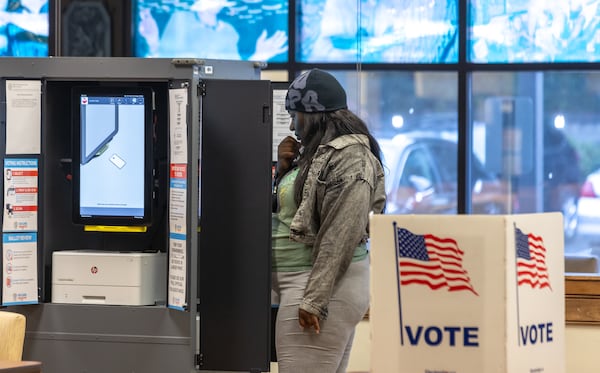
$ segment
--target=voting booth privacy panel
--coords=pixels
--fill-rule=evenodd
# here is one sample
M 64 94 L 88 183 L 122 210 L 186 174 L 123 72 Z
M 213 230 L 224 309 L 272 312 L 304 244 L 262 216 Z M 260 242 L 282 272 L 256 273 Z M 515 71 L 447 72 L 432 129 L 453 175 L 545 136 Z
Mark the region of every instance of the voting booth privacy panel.
M 375 373 L 398 372 L 514 373 L 525 372 L 565 373 L 564 270 L 562 216 L 558 213 L 537 214 L 485 216 L 470 215 L 448 216 L 419 215 L 387 216 L 373 216 L 371 220 L 371 303 L 370 314 L 371 336 L 371 371 Z
M 270 82 L 259 80 L 261 65 L 253 62 L 183 59 L 93 58 L 0 58 L 0 153 L 3 157 L 2 272 L 1 305 L 28 318 L 23 359 L 42 361 L 45 373 L 108 372 L 268 371 L 270 362 L 270 204 L 272 131 Z

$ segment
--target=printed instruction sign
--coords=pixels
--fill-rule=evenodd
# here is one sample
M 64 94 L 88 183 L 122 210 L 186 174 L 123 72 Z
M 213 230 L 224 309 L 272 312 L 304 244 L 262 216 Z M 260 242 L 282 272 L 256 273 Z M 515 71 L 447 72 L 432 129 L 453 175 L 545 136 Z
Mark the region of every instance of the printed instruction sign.
M 182 310 L 186 309 L 187 257 L 186 252 L 187 192 L 187 169 L 188 155 L 187 116 L 188 94 L 187 88 L 178 88 L 169 90 L 170 116 L 169 120 L 170 142 L 170 180 L 169 203 L 169 235 L 168 278 L 168 295 L 167 304 L 169 308 Z
M 170 118 L 170 157 L 171 163 L 187 163 L 187 115 L 188 93 L 187 88 L 182 88 L 178 89 L 171 89 L 169 92 Z
M 6 154 L 39 154 L 41 147 L 41 80 L 6 80 Z
M 37 231 L 38 205 L 38 159 L 12 159 L 6 158 L 4 161 L 4 183 L 3 232 L 28 231 Z
M 168 306 L 172 308 L 184 310 L 185 305 L 187 264 L 186 247 L 186 239 L 187 177 L 187 164 L 171 164 L 170 168 L 170 187 L 169 220 L 169 257 L 168 290 Z
M 3 233 L 3 239 L 2 256 L 3 260 L 2 273 L 2 303 L 4 306 L 21 304 L 34 304 L 38 303 L 37 252 L 37 233 L 29 232 L 24 232 L 20 233 Z
M 273 96 L 272 100 L 273 114 L 273 141 L 272 158 L 273 162 L 277 162 L 277 147 L 286 136 L 294 136 L 294 133 L 290 129 L 290 124 L 291 118 L 285 107 L 285 97 L 288 89 L 275 89 L 272 94 Z

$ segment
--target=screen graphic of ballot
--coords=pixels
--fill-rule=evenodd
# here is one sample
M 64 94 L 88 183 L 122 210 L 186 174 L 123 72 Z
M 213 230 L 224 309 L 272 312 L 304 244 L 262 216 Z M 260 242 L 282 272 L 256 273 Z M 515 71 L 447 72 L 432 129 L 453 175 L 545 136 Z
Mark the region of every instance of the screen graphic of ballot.
M 126 162 L 120 156 L 116 154 L 114 154 L 110 157 L 110 161 L 118 168 L 121 169 L 125 166 Z

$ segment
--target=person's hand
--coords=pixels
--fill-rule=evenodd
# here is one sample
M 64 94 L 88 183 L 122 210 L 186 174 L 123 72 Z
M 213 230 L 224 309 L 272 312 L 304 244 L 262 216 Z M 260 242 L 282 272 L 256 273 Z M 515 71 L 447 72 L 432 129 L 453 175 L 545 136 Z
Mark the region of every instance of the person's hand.
M 274 33 L 271 37 L 267 37 L 267 31 L 263 29 L 263 31 L 256 41 L 255 50 L 254 54 L 248 60 L 261 61 L 267 61 L 271 58 L 279 54 L 286 52 L 288 48 L 287 42 L 288 40 L 287 36 L 284 31 L 279 30 Z
M 299 309 L 299 322 L 300 326 L 304 329 L 313 327 L 316 333 L 319 334 L 320 332 L 320 325 L 318 317 L 315 315 L 310 313 L 305 310 L 301 309 Z
M 292 166 L 293 160 L 298 156 L 300 148 L 300 144 L 295 138 L 291 136 L 286 136 L 281 142 L 278 146 L 278 152 L 277 173 L 280 175 L 284 175 Z

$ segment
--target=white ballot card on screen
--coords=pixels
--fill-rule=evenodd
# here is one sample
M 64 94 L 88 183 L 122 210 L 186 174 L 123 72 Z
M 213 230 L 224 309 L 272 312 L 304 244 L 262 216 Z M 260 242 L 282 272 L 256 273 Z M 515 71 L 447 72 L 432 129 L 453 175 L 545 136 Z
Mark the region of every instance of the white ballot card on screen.
M 117 168 L 122 169 L 126 164 L 125 160 L 122 159 L 119 155 L 115 154 L 113 154 L 110 158 L 110 160 Z

